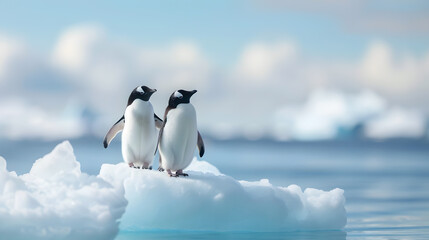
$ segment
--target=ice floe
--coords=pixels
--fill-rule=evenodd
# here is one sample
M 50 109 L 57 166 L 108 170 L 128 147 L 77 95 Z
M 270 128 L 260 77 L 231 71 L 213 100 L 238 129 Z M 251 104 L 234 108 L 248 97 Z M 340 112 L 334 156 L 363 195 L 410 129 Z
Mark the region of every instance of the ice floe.
M 303 191 L 298 185 L 291 185 L 287 187 L 273 186 L 266 178 L 256 182 L 240 181 L 221 173 L 215 166 L 203 161 L 194 160 L 187 170 L 189 177 L 171 178 L 167 174 L 156 171 L 129 168 L 125 163 L 113 164 L 103 164 L 97 177 L 81 172 L 79 162 L 75 159 L 72 146 L 67 141 L 60 144 L 50 153 L 35 162 L 29 173 L 22 175 L 7 171 L 5 159 L 0 158 L 0 233 L 12 239 L 25 239 L 31 236 L 32 239 L 113 239 L 119 230 L 130 231 L 174 230 L 187 231 L 232 231 L 275 232 L 301 230 L 332 229 L 342 229 L 346 223 L 345 199 L 341 189 L 326 191 L 308 188 Z

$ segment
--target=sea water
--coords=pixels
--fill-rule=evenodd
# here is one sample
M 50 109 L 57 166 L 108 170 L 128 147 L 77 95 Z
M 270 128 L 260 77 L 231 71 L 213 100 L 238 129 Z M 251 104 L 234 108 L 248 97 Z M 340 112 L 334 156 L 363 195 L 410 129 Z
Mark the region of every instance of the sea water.
M 210 232 L 175 232 L 155 231 L 139 233 L 121 231 L 116 239 L 120 240 L 143 239 L 429 239 L 429 140 L 392 140 L 383 142 L 360 140 L 309 142 L 244 141 L 240 140 L 221 141 L 206 139 L 206 155 L 202 158 L 216 166 L 221 172 L 237 179 L 249 180 L 269 179 L 273 185 L 284 186 L 296 184 L 304 188 L 310 187 L 325 190 L 330 190 L 337 187 L 345 190 L 347 216 L 348 222 L 344 231 L 322 231 L 270 233 L 230 232 L 226 233 Z M 8 170 L 22 174 L 28 172 L 36 159 L 51 151 L 60 141 L 47 142 L 39 141 L 13 141 L 0 140 L 0 154 L 8 160 Z M 102 163 L 117 163 L 122 161 L 119 140 L 115 140 L 108 149 L 102 148 L 102 139 L 92 138 L 71 140 L 76 156 L 82 167 L 82 171 L 96 175 Z

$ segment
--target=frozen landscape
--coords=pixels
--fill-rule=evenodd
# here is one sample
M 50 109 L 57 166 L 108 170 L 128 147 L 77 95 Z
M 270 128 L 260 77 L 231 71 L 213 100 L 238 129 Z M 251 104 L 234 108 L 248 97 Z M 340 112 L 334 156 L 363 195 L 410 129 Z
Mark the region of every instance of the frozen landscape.
M 80 164 L 75 158 L 71 144 L 67 141 L 56 146 L 52 152 L 35 161 L 29 173 L 18 175 L 12 171 L 7 171 L 6 159 L 0 158 L 0 218 L 4 224 L 0 225 L 0 233 L 10 239 L 85 239 L 114 239 L 119 230 L 126 232 L 176 231 L 241 232 L 278 232 L 304 230 L 341 230 L 346 224 L 345 200 L 341 189 L 326 191 L 309 188 L 303 191 L 296 184 L 285 187 L 273 186 L 266 178 L 259 181 L 240 181 L 219 172 L 217 168 L 207 162 L 195 160 L 188 169 L 190 178 L 170 178 L 165 173 L 130 168 L 123 163 L 102 165 L 98 176 L 82 173 Z
M 376 240 L 429 239 L 429 59 L 429 1 L 416 0 L 396 1 L 373 0 L 327 1 L 310 0 L 227 1 L 94 1 L 1 1 L 0 14 L 0 240 L 30 239 L 159 240 L 175 239 L 192 240 L 244 239 L 261 240 Z M 166 173 L 126 168 L 121 150 L 121 136 L 116 137 L 105 150 L 102 137 L 123 114 L 131 91 L 142 84 L 158 91 L 149 98 L 155 114 L 163 119 L 172 93 L 179 89 L 199 91 L 192 100 L 197 116 L 197 128 L 204 140 L 205 152 L 202 158 L 197 157 L 185 171 L 191 175 L 186 178 L 168 178 Z M 164 151 L 160 149 L 154 158 L 153 169 L 158 169 L 158 157 Z M 138 141 L 142 145 L 132 151 L 139 151 L 153 145 Z M 151 130 L 152 142 L 158 135 Z M 150 161 L 154 149 L 147 152 Z
M 168 178 L 163 173 L 124 168 L 120 150 L 120 141 L 113 142 L 109 151 L 104 150 L 98 138 L 71 139 L 74 150 L 66 143 L 35 164 L 35 160 L 50 152 L 60 142 L 22 141 L 13 142 L 0 140 L 0 151 L 7 161 L 0 160 L 1 232 L 10 239 L 19 239 L 16 233 L 20 225 L 22 239 L 28 239 L 28 233 L 35 240 L 35 232 L 45 239 L 65 239 L 69 236 L 96 239 L 112 239 L 118 230 L 115 240 L 152 239 L 217 239 L 221 238 L 236 239 L 402 239 L 424 239 L 429 234 L 428 203 L 429 163 L 427 159 L 429 152 L 427 141 L 394 141 L 378 142 L 356 141 L 310 142 L 306 143 L 292 142 L 283 143 L 266 141 L 221 141 L 207 140 L 208 152 L 203 161 L 195 161 L 189 169 L 190 178 Z M 246 199 L 255 197 L 255 189 L 267 196 L 260 201 L 270 201 L 279 207 L 283 198 L 273 196 L 280 191 L 285 196 L 300 198 L 309 194 L 324 194 L 325 198 L 320 203 L 332 202 L 337 204 L 335 220 L 327 224 L 341 225 L 344 217 L 342 207 L 343 195 L 339 190 L 330 191 L 338 187 L 345 190 L 347 219 L 347 225 L 340 231 L 310 230 L 303 224 L 301 230 L 287 228 L 282 232 L 249 232 L 188 230 L 180 231 L 166 229 L 189 224 L 191 220 L 184 217 L 174 219 L 168 217 L 180 210 L 173 207 L 188 198 L 195 204 L 196 190 L 206 189 L 197 197 L 222 207 L 229 205 L 212 216 L 206 216 L 208 220 L 222 219 L 222 214 L 231 214 L 235 201 L 230 201 L 231 194 Z M 135 222 L 147 221 L 146 216 L 154 217 L 157 222 L 166 219 L 163 229 L 145 229 Z M 133 201 L 125 200 L 132 195 L 126 194 L 125 189 L 109 183 L 122 180 L 126 182 L 149 180 L 145 185 L 126 184 L 134 197 Z M 163 216 L 167 209 L 161 209 L 161 204 L 148 203 L 147 201 L 170 201 L 171 205 L 163 206 L 173 211 Z M 210 209 L 202 209 L 202 202 L 192 206 L 184 204 L 183 209 L 192 207 L 206 214 Z M 201 221 L 199 227 L 213 227 L 212 222 Z M 299 215 L 289 215 L 285 221 L 291 223 L 297 223 L 293 218 Z M 50 160 L 64 164 L 46 168 Z M 266 214 L 261 217 L 266 219 L 272 212 L 256 212 L 247 214 Z M 150 186 L 164 186 L 170 190 L 149 189 Z M 137 193 L 151 192 L 150 199 Z M 220 185 L 210 191 L 205 187 L 213 187 L 215 182 Z M 248 226 L 258 220 L 249 217 Z M 74 214 L 62 211 L 65 207 L 71 209 Z M 260 230 L 268 225 L 261 224 L 256 230 Z M 232 184 L 228 190 L 222 183 Z M 272 221 L 274 228 L 282 224 Z M 325 191 L 310 190 L 304 191 L 309 187 Z M 292 202 L 290 206 L 297 206 L 299 201 Z M 231 193 L 231 189 L 241 189 L 241 191 Z M 14 197 L 19 197 L 19 201 L 12 203 Z M 257 209 L 269 210 L 267 205 Z M 99 237 L 89 236 L 91 231 Z M 218 229 L 227 225 L 221 222 Z M 69 199 L 58 203 L 65 196 Z M 58 174 L 48 175 L 55 171 L 59 170 Z M 300 191 L 296 185 L 300 185 L 304 192 Z M 218 194 L 221 190 L 224 194 L 222 198 Z M 295 209 L 303 212 L 308 208 Z M 40 177 L 41 171 L 48 174 Z M 243 210 L 251 206 L 240 206 Z M 84 226 L 89 220 L 93 224 Z M 272 217 L 277 220 L 281 214 Z M 290 186 L 284 188 L 274 186 Z M 54 227 L 45 228 L 49 224 Z

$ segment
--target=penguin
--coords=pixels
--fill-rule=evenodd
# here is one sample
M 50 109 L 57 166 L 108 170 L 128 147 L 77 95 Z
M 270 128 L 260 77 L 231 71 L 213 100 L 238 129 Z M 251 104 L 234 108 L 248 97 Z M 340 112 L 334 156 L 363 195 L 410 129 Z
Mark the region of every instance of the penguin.
M 146 169 L 151 169 L 155 150 L 156 153 L 157 141 L 157 132 L 156 128 L 162 128 L 163 122 L 154 112 L 153 107 L 149 100 L 153 93 L 157 91 L 146 86 L 137 86 L 131 93 L 128 99 L 128 103 L 124 114 L 111 128 L 106 135 L 103 142 L 104 148 L 107 148 L 111 141 L 119 132 L 123 131 L 122 136 L 122 153 L 124 161 L 131 167 Z
M 177 90 L 170 96 L 168 105 L 165 111 L 163 123 L 159 133 L 158 142 L 159 157 L 160 166 L 159 170 L 162 171 L 166 170 L 170 177 L 189 176 L 182 170 L 189 166 L 192 161 L 196 146 L 198 146 L 200 158 L 204 155 L 205 149 L 203 140 L 197 128 L 197 121 L 195 108 L 190 102 L 191 96 L 197 92 L 197 90 L 189 91 L 181 90 Z

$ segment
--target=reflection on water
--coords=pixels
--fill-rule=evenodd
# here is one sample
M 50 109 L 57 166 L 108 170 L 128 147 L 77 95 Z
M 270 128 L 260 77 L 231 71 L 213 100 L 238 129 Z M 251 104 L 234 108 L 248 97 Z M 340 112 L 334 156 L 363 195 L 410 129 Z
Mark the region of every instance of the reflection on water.
M 184 233 L 176 232 L 157 232 L 135 233 L 124 232 L 120 233 L 116 240 L 139 240 L 143 239 L 148 240 L 159 240 L 182 239 L 187 239 L 191 240 L 195 239 L 206 240 L 215 240 L 224 239 L 239 240 L 243 239 L 266 240 L 309 240 L 313 239 L 330 240 L 342 240 L 346 239 L 346 233 L 342 231 L 308 231 L 306 232 L 296 232 L 274 233 L 215 233 L 193 232 Z
M 347 229 L 347 239 L 407 239 L 424 240 L 428 239 L 429 233 L 429 226 L 421 226 L 419 227 L 389 227 L 371 228 L 367 228 Z

